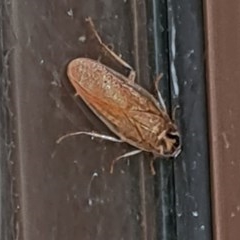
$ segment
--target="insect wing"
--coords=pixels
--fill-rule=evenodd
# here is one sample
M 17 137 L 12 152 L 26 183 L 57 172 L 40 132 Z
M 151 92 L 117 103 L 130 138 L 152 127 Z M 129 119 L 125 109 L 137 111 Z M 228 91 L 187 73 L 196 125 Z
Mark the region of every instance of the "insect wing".
M 112 131 L 123 140 L 138 148 L 142 149 L 146 151 L 151 151 L 152 147 L 151 141 L 147 141 L 150 139 L 156 138 L 159 131 L 164 128 L 163 115 L 150 100 L 140 95 L 133 86 L 122 83 L 116 88 L 114 88 L 114 93 L 107 96 L 104 93 L 101 88 L 95 88 L 90 91 L 84 88 L 77 82 L 73 80 L 73 84 L 77 92 L 89 107 L 108 127 Z M 112 85 L 116 85 L 115 81 Z

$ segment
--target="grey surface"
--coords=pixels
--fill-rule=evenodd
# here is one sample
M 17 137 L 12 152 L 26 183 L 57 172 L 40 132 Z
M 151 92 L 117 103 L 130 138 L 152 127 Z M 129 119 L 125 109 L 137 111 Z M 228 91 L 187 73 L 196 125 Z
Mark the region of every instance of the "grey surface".
M 178 116 L 183 137 L 184 149 L 174 170 L 172 160 L 164 160 L 156 166 L 158 172 L 156 177 L 151 176 L 148 161 L 151 157 L 146 154 L 116 164 L 113 176 L 108 171 L 110 162 L 115 157 L 131 149 L 127 144 L 119 144 L 102 141 L 83 136 L 70 138 L 57 146 L 56 139 L 66 133 L 81 130 L 93 130 L 105 133 L 110 133 L 88 110 L 79 99 L 73 97 L 74 93 L 66 78 L 66 65 L 71 59 L 81 56 L 99 59 L 99 53 L 93 40 L 88 37 L 84 19 L 88 16 L 92 17 L 100 34 L 105 42 L 114 46 L 114 50 L 135 68 L 138 74 L 138 82 L 149 90 L 153 90 L 153 80 L 156 74 L 163 70 L 165 77 L 161 84 L 165 97 L 170 99 L 169 62 L 169 53 L 165 47 L 169 46 L 169 30 L 165 24 L 169 23 L 166 17 L 164 25 L 158 21 L 162 15 L 152 10 L 154 5 L 141 1 L 84 1 L 61 2 L 57 1 L 28 1 L 5 2 L 3 29 L 4 52 L 8 54 L 4 59 L 5 70 L 4 77 L 4 99 L 8 100 L 6 107 L 10 119 L 5 119 L 9 127 L 4 128 L 9 135 L 3 139 L 11 146 L 6 151 L 12 153 L 2 167 L 9 172 L 1 178 L 7 180 L 5 187 L 12 186 L 5 195 L 9 202 L 1 201 L 8 207 L 6 213 L 6 227 L 13 239 L 177 239 L 199 239 L 200 234 L 205 234 L 203 239 L 208 239 L 209 227 L 209 217 L 208 212 L 203 216 L 201 210 L 209 208 L 206 148 L 200 151 L 204 153 L 197 163 L 201 161 L 203 165 L 197 165 L 197 170 L 190 168 L 195 161 L 192 154 L 195 149 L 190 146 L 198 146 L 199 142 L 205 142 L 206 134 L 203 130 L 205 126 L 204 105 L 200 105 L 203 123 L 194 125 L 188 132 L 187 124 L 192 114 L 191 106 L 200 113 L 193 103 L 199 104 L 204 98 L 204 88 L 201 68 L 198 82 L 188 83 L 189 88 L 185 88 L 185 77 L 184 62 L 181 58 L 176 66 L 179 77 L 180 94 L 174 103 L 179 99 L 181 110 Z M 176 47 L 177 55 L 181 54 L 181 39 L 185 37 L 183 30 L 179 36 Z M 199 199 L 193 189 L 200 186 L 205 191 L 204 198 Z M 202 67 L 201 56 L 202 46 L 200 41 L 199 55 L 196 55 L 197 64 Z M 192 138 L 186 137 L 197 131 L 201 136 L 197 142 Z M 195 202 L 186 201 L 189 192 L 196 195 Z M 176 192 L 177 214 L 183 213 L 183 217 L 176 220 L 175 205 L 175 190 Z M 162 13 L 167 13 L 166 3 L 160 3 L 159 8 Z M 107 65 L 121 70 L 107 59 L 102 59 Z M 156 41 L 160 42 L 159 56 L 156 55 Z M 207 227 L 203 233 L 199 231 L 200 223 Z M 192 215 L 196 209 L 199 214 L 199 218 Z M 200 95 L 196 94 L 199 85 L 202 90 Z M 192 179 L 196 172 L 200 173 L 197 178 Z M 194 31 L 199 31 L 196 23 Z M 195 65 L 186 67 L 192 70 Z M 163 34 L 158 38 L 158 31 Z M 176 173 L 174 185 L 174 172 Z M 157 65 L 162 65 L 158 70 Z

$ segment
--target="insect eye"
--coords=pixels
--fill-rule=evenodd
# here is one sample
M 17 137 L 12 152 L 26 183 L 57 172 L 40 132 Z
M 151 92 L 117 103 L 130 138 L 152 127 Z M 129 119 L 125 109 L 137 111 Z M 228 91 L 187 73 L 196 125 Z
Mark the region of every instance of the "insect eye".
M 166 137 L 172 140 L 174 140 L 174 144 L 173 144 L 175 148 L 178 148 L 180 144 L 180 138 L 178 133 L 176 132 L 167 132 L 166 135 Z

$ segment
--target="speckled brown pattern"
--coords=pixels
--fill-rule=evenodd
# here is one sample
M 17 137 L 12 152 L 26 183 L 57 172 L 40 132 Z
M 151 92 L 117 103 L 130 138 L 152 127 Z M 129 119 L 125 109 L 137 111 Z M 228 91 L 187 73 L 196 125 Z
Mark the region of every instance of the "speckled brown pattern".
M 179 153 L 180 146 L 175 138 L 178 133 L 176 125 L 170 119 L 165 110 L 161 109 L 152 95 L 135 83 L 130 83 L 126 77 L 116 73 L 99 62 L 89 59 L 83 58 L 79 58 L 70 62 L 68 66 L 68 76 L 77 93 L 102 121 L 117 135 L 124 141 L 138 148 L 161 156 L 162 155 L 174 156 Z

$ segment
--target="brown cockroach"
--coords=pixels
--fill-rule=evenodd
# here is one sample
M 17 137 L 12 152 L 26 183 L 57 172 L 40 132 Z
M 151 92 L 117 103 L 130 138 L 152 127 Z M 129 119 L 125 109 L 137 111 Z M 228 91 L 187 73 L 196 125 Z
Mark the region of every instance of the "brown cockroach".
M 84 131 L 67 134 L 60 138 L 58 142 L 69 136 L 83 134 L 101 138 L 107 140 L 118 142 L 126 142 L 138 149 L 132 151 L 118 157 L 112 161 L 110 172 L 113 173 L 113 166 L 115 162 L 123 158 L 135 155 L 143 151 L 154 153 L 154 156 L 175 157 L 181 152 L 180 136 L 177 127 L 167 113 L 166 108 L 160 93 L 157 89 L 158 82 L 160 77 L 155 81 L 155 87 L 158 93 L 160 103 L 147 91 L 139 85 L 135 83 L 135 78 L 136 74 L 132 67 L 105 45 L 96 31 L 91 18 L 85 19 L 90 25 L 92 31 L 103 49 L 113 58 L 119 63 L 130 71 L 129 76 L 127 77 L 102 64 L 98 61 L 87 58 L 78 58 L 73 60 L 68 64 L 67 73 L 69 79 L 76 91 L 76 95 L 80 96 L 86 104 L 92 111 L 118 138 L 108 136 L 92 132 L 84 132 Z M 150 166 L 153 174 L 155 173 L 152 159 Z

